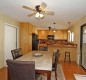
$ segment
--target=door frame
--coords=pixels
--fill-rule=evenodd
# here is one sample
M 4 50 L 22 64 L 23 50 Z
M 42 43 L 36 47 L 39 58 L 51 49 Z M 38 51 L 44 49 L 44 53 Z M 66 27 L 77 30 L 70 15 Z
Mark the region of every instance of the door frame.
M 4 37 L 5 35 L 5 27 L 6 25 L 10 27 L 16 28 L 16 48 L 19 48 L 19 27 L 6 23 L 4 25 Z M 4 65 L 6 65 L 5 62 L 5 37 L 4 40 Z
M 83 40 L 83 29 L 86 25 L 86 23 L 82 25 L 81 24 L 80 35 L 80 65 L 85 69 L 82 65 L 82 48 L 83 44 L 82 46 Z

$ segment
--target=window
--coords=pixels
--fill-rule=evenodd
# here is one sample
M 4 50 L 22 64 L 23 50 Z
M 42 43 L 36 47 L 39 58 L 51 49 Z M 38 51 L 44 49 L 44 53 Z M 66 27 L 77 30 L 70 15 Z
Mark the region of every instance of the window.
M 74 40 L 74 32 L 68 32 L 68 40 L 69 42 L 73 42 Z

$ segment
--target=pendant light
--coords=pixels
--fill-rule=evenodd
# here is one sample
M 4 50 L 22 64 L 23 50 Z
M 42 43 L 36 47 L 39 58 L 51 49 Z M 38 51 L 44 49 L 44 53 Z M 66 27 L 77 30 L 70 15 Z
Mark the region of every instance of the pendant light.
M 54 28 L 53 32 L 55 33 L 56 32 L 55 28 L 55 24 L 56 24 L 54 21 L 53 25 L 54 23 Z
M 69 27 L 70 29 L 70 22 L 68 22 Z M 68 33 L 70 33 L 70 30 L 68 30 Z
M 49 28 L 50 31 L 51 29 L 51 27 L 47 27 Z

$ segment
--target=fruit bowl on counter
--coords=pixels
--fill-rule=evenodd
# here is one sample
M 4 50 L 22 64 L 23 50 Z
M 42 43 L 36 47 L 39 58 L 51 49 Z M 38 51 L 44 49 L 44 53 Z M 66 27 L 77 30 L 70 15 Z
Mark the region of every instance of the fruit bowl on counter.
M 33 56 L 38 57 L 42 56 L 44 54 L 37 52 L 39 53 L 34 53 Z

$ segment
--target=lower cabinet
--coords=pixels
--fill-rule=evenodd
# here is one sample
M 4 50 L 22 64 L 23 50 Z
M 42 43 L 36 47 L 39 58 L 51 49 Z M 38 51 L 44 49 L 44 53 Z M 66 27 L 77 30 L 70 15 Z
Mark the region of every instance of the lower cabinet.
M 42 47 L 44 46 L 41 47 L 40 45 L 39 50 L 40 51 L 48 51 L 48 47 L 46 46 Z
M 70 57 L 71 61 L 76 61 L 76 56 L 77 52 L 76 54 L 76 48 L 72 47 L 63 47 L 53 46 L 49 46 L 48 49 L 49 52 L 52 53 L 54 52 L 52 51 L 56 51 L 54 50 L 59 49 L 60 51 L 60 56 L 59 60 L 62 61 L 64 61 L 65 56 L 65 52 L 70 52 Z
M 40 46 L 39 44 L 38 49 L 39 47 L 39 51 L 47 51 L 53 54 L 54 51 L 58 49 L 60 50 L 60 56 L 59 60 L 62 61 L 64 61 L 65 57 L 65 52 L 70 52 L 70 57 L 71 61 L 76 61 L 76 56 L 77 52 L 76 54 L 76 48 L 74 47 L 62 46 L 55 46 L 51 45 L 47 46 Z

